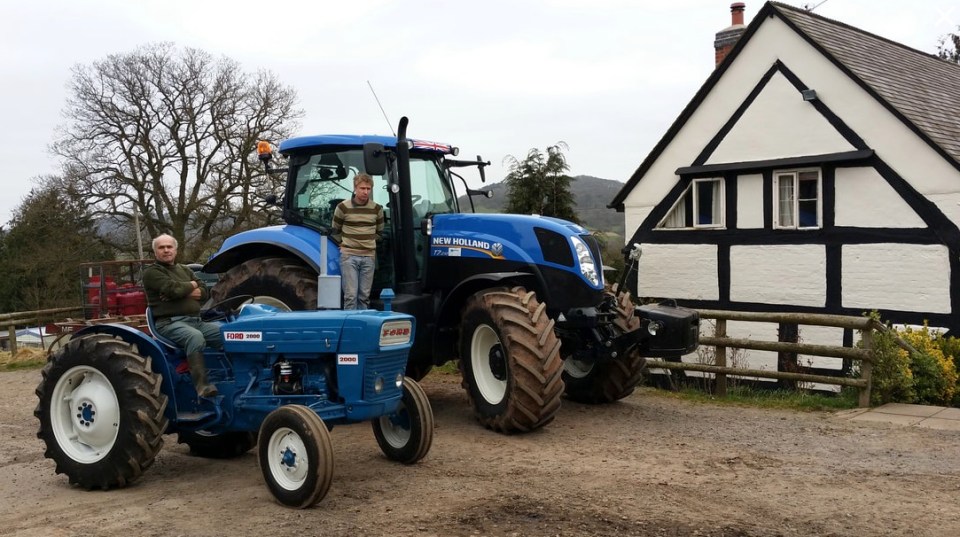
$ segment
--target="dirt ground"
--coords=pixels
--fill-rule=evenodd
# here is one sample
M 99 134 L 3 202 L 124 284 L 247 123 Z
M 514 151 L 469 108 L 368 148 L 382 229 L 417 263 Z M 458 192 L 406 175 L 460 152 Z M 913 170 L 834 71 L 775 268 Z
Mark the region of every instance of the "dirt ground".
M 435 411 L 437 426 L 432 450 L 422 462 L 408 468 L 384 459 L 367 424 L 338 427 L 332 431 L 336 457 L 334 482 L 327 497 L 311 510 L 291 510 L 274 503 L 258 471 L 255 450 L 229 462 L 193 457 L 171 434 L 156 462 L 136 484 L 122 490 L 87 492 L 71 486 L 43 456 L 33 413 L 39 370 L 0 372 L 0 535 L 35 536 L 290 536 L 433 535 L 550 536 L 560 535 L 645 536 L 958 536 L 960 530 L 960 433 L 846 421 L 828 413 L 802 413 L 688 403 L 644 389 L 615 405 L 592 407 L 566 401 L 554 423 L 530 435 L 505 436 L 482 429 L 473 420 L 457 376 L 431 374 L 422 382 Z

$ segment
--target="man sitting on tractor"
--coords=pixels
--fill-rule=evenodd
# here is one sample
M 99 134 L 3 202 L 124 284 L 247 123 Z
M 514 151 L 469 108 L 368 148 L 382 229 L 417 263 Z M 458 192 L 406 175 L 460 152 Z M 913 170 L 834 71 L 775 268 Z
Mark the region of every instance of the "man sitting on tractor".
M 201 321 L 199 314 L 202 302 L 208 299 L 210 293 L 187 265 L 175 263 L 178 245 L 175 238 L 166 233 L 153 238 L 152 245 L 156 261 L 144 270 L 143 281 L 148 303 L 158 332 L 184 349 L 192 380 L 200 397 L 211 397 L 218 394 L 217 388 L 207 382 L 203 351 L 205 346 L 222 348 L 223 343 L 219 324 Z

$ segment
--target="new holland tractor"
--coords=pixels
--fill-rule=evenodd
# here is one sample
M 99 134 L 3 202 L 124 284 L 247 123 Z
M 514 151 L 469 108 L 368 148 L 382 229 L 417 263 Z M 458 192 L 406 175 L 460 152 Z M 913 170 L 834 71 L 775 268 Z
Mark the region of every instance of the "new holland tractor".
M 235 296 L 209 310 L 221 313 L 224 348 L 204 351 L 209 380 L 215 384 L 220 394 L 211 398 L 198 398 L 181 350 L 163 337 L 153 337 L 126 325 L 100 324 L 80 330 L 48 360 L 36 391 L 39 401 L 34 414 L 41 422 L 37 436 L 46 444 L 45 455 L 56 463 L 56 472 L 67 475 L 70 483 L 88 489 L 110 489 L 129 485 L 152 465 L 163 444 L 163 435 L 175 433 L 198 457 L 233 458 L 257 446 L 258 462 L 267 487 L 279 503 L 300 509 L 314 505 L 327 494 L 333 475 L 333 452 L 329 429 L 338 424 L 371 421 L 377 443 L 387 457 L 408 465 L 421 460 L 431 448 L 434 426 L 432 410 L 422 388 L 404 373 L 415 330 L 411 315 L 390 311 L 388 289 L 381 294 L 387 310 L 286 312 L 265 304 L 250 303 L 252 297 Z M 156 335 L 148 309 L 148 326 Z
M 605 286 L 599 242 L 584 227 L 559 219 L 533 215 L 464 213 L 459 205 L 454 177 L 461 179 L 468 195 L 478 195 L 454 169 L 475 165 L 484 180 L 485 161 L 452 159 L 459 151 L 451 146 L 406 137 L 407 118 L 401 119 L 397 136 L 335 135 L 297 137 L 280 142 L 279 153 L 287 158 L 286 168 L 271 167 L 272 148 L 263 141 L 258 151 L 269 172 L 288 174 L 281 206 L 285 224 L 243 232 L 229 238 L 204 266 L 204 272 L 222 274 L 212 291 L 215 300 L 247 294 L 287 309 L 300 310 L 340 306 L 318 303 L 318 292 L 339 269 L 339 249 L 335 246 L 323 251 L 337 203 L 353 195 L 353 178 L 362 171 L 375 177 L 374 200 L 385 207 L 386 228 L 377 251 L 373 298 L 381 288 L 396 288 L 395 309 L 416 317 L 418 331 L 406 373 L 418 381 L 434 366 L 458 359 L 464 385 L 478 421 L 491 429 L 506 433 L 530 431 L 552 421 L 564 395 L 573 400 L 588 403 L 610 403 L 631 394 L 641 380 L 646 356 L 680 356 L 697 348 L 699 319 L 695 311 L 662 304 L 635 306 L 624 286 Z

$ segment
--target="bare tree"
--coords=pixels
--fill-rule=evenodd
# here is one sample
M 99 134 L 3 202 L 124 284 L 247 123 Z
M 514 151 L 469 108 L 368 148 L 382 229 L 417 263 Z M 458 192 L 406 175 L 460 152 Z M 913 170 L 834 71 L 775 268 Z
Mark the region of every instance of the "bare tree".
M 942 59 L 955 63 L 960 63 L 960 33 L 947 33 L 938 40 L 937 55 Z M 958 32 L 960 32 L 960 27 L 958 27 Z
M 111 55 L 91 65 L 74 67 L 65 115 L 68 122 L 53 145 L 53 152 L 63 158 L 63 179 L 90 203 L 92 216 L 104 222 L 102 228 L 116 230 L 105 238 L 118 251 L 136 252 L 133 210 L 138 212 L 148 238 L 167 231 L 181 243 L 181 259 L 200 260 L 217 248 L 224 238 L 238 230 L 267 224 L 271 213 L 265 210 L 264 195 L 279 189 L 277 178 L 264 175 L 256 164 L 255 147 L 258 138 L 279 139 L 287 136 L 302 112 L 295 108 L 296 94 L 268 72 L 244 73 L 237 62 L 226 58 L 215 59 L 207 52 L 190 48 L 179 50 L 170 43 L 146 45 L 131 53 Z

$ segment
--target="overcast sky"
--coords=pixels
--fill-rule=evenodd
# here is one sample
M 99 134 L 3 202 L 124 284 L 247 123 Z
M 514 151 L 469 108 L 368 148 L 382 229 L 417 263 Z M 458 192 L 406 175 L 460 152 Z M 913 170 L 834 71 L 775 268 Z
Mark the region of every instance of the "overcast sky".
M 501 162 L 508 154 L 522 159 L 531 148 L 544 148 L 559 141 L 567 142 L 570 173 L 626 181 L 713 70 L 713 35 L 730 24 L 730 0 L 486 0 L 482 1 L 354 0 L 350 1 L 154 0 L 4 0 L 0 26 L 0 148 L 0 225 L 6 222 L 40 175 L 58 173 L 58 161 L 47 151 L 62 120 L 72 66 L 91 63 L 113 53 L 127 53 L 146 43 L 168 41 L 236 59 L 250 72 L 265 68 L 296 90 L 304 115 L 301 134 L 389 134 L 402 115 L 410 118 L 409 135 L 460 146 L 462 158 L 491 160 L 487 182 L 501 181 L 506 172 Z M 835 0 L 804 2 L 785 2 L 797 6 L 820 4 L 815 12 L 927 52 L 935 52 L 938 38 L 960 25 L 960 9 L 955 0 Z M 746 1 L 746 21 L 750 22 L 763 3 Z M 388 125 L 367 85 L 374 87 L 390 121 Z

